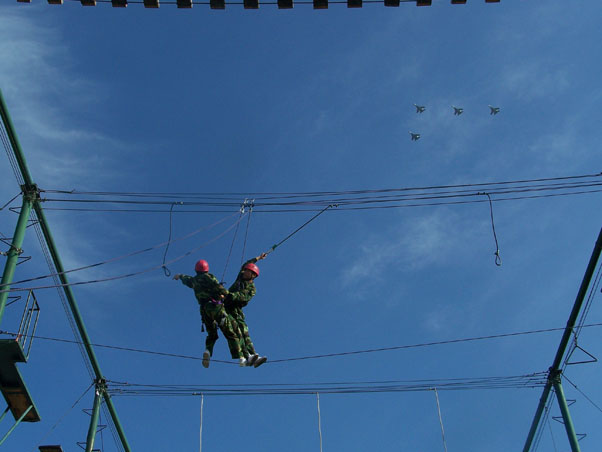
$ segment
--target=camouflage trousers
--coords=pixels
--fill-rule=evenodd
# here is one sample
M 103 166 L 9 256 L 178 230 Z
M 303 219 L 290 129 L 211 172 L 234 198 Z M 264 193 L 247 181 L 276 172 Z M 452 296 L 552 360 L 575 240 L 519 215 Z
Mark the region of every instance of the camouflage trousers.
M 201 307 L 201 317 L 207 331 L 206 345 L 206 349 L 213 355 L 214 346 L 219 337 L 218 334 L 218 329 L 221 330 L 228 343 L 229 350 L 233 359 L 237 359 L 244 356 L 241 346 L 241 339 L 238 332 L 238 325 L 230 315 L 226 311 L 222 304 L 211 302 L 206 302 Z
M 233 316 L 237 326 L 237 334 L 239 338 L 240 343 L 240 347 L 244 356 L 247 357 L 256 353 L 253 342 L 250 337 L 248 325 L 246 323 L 244 316 L 237 315 L 239 316 Z

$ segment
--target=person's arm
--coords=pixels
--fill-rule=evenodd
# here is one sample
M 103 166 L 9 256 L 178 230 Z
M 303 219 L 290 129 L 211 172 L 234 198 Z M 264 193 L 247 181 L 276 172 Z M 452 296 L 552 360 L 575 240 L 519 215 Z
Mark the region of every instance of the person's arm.
M 188 287 L 193 288 L 193 277 L 187 275 L 181 274 L 177 274 L 172 278 L 175 280 L 180 280 L 182 283 Z
M 235 306 L 240 308 L 245 307 L 255 294 L 256 289 L 253 283 L 247 285 L 247 287 L 235 292 L 230 292 L 228 297 L 232 302 Z
M 254 264 L 260 260 L 262 260 L 266 258 L 267 257 L 267 253 L 263 253 L 258 256 L 250 259 L 245 262 L 241 267 L 241 272 L 245 265 L 246 265 L 250 263 Z

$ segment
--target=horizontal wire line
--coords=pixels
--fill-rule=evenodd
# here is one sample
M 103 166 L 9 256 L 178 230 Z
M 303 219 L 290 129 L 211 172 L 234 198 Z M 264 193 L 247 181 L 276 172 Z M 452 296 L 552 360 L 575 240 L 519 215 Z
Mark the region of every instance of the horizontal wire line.
M 432 202 L 428 203 L 399 204 L 375 206 L 366 206 L 350 207 L 344 205 L 335 210 L 339 211 L 353 211 L 376 210 L 392 209 L 416 207 L 424 207 L 450 205 L 473 204 L 487 202 L 489 200 L 477 199 L 472 200 Z M 169 210 L 163 209 L 105 209 L 83 208 L 63 208 L 45 207 L 45 211 L 68 211 L 91 212 L 109 212 L 132 213 L 160 213 L 169 212 Z M 492 198 L 492 202 L 525 200 L 528 199 L 537 199 L 600 193 L 602 189 L 597 189 L 593 190 L 584 190 L 575 192 L 557 193 L 541 195 L 517 196 L 502 198 Z M 254 209 L 254 213 L 289 213 L 312 212 L 317 212 L 321 209 L 312 208 L 284 209 L 262 209 L 258 207 Z M 234 211 L 222 209 L 220 210 L 179 210 L 173 213 L 230 213 Z M 483 195 L 475 193 L 474 197 Z
M 26 291 L 48 289 L 60 287 L 85 285 L 90 284 L 118 280 L 141 275 L 162 268 L 166 265 L 170 265 L 181 260 L 204 247 L 218 240 L 225 235 L 237 225 L 245 215 L 242 215 L 237 221 L 215 237 L 206 241 L 199 246 L 175 258 L 161 264 L 144 269 L 139 271 L 105 278 L 61 284 L 47 285 L 43 286 L 10 288 L 10 290 L 0 290 L 0 293 Z
M 522 179 L 510 181 L 446 185 L 439 185 L 415 187 L 409 187 L 382 189 L 350 190 L 344 191 L 306 192 L 101 192 L 68 190 L 43 190 L 43 191 L 59 193 L 94 194 L 133 194 L 137 195 L 141 194 L 158 195 L 221 195 L 252 196 L 259 200 L 259 195 L 322 195 L 375 193 L 376 192 L 385 192 L 397 190 L 401 191 L 412 190 L 425 190 L 451 188 L 459 188 L 483 186 L 538 182 L 555 181 L 588 178 L 602 177 L 602 173 L 582 175 L 554 177 L 550 178 Z
M 348 206 L 377 203 L 387 203 L 399 201 L 414 201 L 459 198 L 483 195 L 483 191 L 468 191 L 435 193 L 431 194 L 423 193 L 400 195 L 394 197 L 352 198 L 332 198 L 317 200 L 271 202 L 254 202 L 254 207 L 296 206 L 300 205 L 315 206 L 324 206 L 329 204 L 350 205 Z M 547 191 L 554 191 L 602 186 L 602 181 L 595 182 L 574 184 L 569 187 L 552 185 L 542 186 L 521 186 L 502 189 L 486 190 L 489 195 L 500 195 Z M 155 200 L 148 201 L 115 199 L 78 199 L 44 198 L 42 202 L 90 204 L 115 204 L 138 205 L 172 205 L 174 201 L 170 200 L 163 201 Z M 240 207 L 240 202 L 210 202 L 188 201 L 177 201 L 180 206 Z
M 424 380 L 413 382 L 396 381 L 392 384 L 388 382 L 366 382 L 339 384 L 327 383 L 265 384 L 260 387 L 249 387 L 245 385 L 233 385 L 226 389 L 215 389 L 212 385 L 190 386 L 175 388 L 171 385 L 153 385 L 151 390 L 148 385 L 130 383 L 108 383 L 109 392 L 113 395 L 122 396 L 194 396 L 202 394 L 216 396 L 276 395 L 301 395 L 313 394 L 317 392 L 335 394 L 401 392 L 431 391 L 434 387 L 443 390 L 507 389 L 522 389 L 540 387 L 545 385 L 547 381 L 547 372 L 538 372 L 530 374 L 502 377 L 481 377 L 446 379 Z
M 414 196 L 422 192 L 440 194 L 474 192 L 474 189 L 467 189 L 466 187 L 478 187 L 482 190 L 488 187 L 493 188 L 494 184 L 475 184 L 473 185 L 465 184 L 465 186 L 456 186 L 427 188 L 407 188 L 372 190 L 361 190 L 337 192 L 333 192 L 298 194 L 294 194 L 279 196 L 261 197 L 250 194 L 244 194 L 244 196 L 254 196 L 255 204 L 261 205 L 257 200 L 270 200 L 304 198 L 313 198 L 329 196 L 356 196 L 351 199 L 371 199 L 367 197 L 359 197 L 357 196 L 380 193 L 381 195 L 373 198 L 389 198 L 397 196 L 403 197 Z M 193 199 L 197 199 L 227 201 L 238 201 L 242 195 L 235 197 L 228 197 L 218 194 L 212 196 L 208 195 L 203 196 L 192 194 L 163 194 L 115 192 L 71 192 L 51 190 L 43 190 L 47 193 L 60 194 L 96 196 L 114 196 L 125 197 L 146 198 Z M 518 185 L 512 184 L 512 188 L 554 187 L 565 188 L 569 188 L 582 185 L 587 185 L 597 183 L 594 181 L 577 181 L 575 182 L 563 182 L 543 184 Z M 443 188 L 454 188 L 454 190 L 439 191 Z M 400 194 L 400 192 L 417 192 L 415 193 Z M 382 193 L 398 192 L 395 194 L 382 194 Z M 500 190 L 499 187 L 493 190 Z
M 388 380 L 347 381 L 349 382 L 315 382 L 293 383 L 253 383 L 231 384 L 204 384 L 203 387 L 210 387 L 233 388 L 233 387 L 244 388 L 277 387 L 292 387 L 306 385 L 325 387 L 334 386 L 367 385 L 406 384 L 422 384 L 427 383 L 431 385 L 437 385 L 443 382 L 449 382 L 473 380 L 485 378 L 494 381 L 500 379 L 515 378 L 506 376 L 488 376 L 486 377 L 461 378 L 431 379 Z M 110 384 L 117 386 L 133 386 L 145 388 L 178 389 L 188 388 L 189 389 L 199 387 L 195 385 L 173 384 L 147 384 L 124 382 L 112 380 L 105 380 Z M 530 376 L 536 377 L 543 376 L 547 376 L 548 372 L 543 371 L 519 376 L 521 377 Z
M 574 384 L 564 373 L 560 375 L 566 380 L 583 396 L 596 408 L 598 409 L 598 411 L 602 412 L 602 408 L 601 408 L 590 398 L 578 388 L 576 384 Z
M 69 270 L 21 280 L 12 282 L 4 285 L 0 284 L 0 289 L 8 284 L 12 286 L 18 284 L 35 281 L 51 277 L 58 276 L 79 271 L 98 267 L 106 264 L 111 263 L 151 251 L 172 243 L 186 239 L 206 230 L 209 230 L 232 217 L 234 215 L 230 215 L 210 225 L 205 226 L 183 236 L 175 238 L 169 241 L 167 241 L 139 250 L 103 261 Z
M 565 327 L 560 328 L 555 328 L 543 329 L 484 336 L 473 337 L 404 345 L 352 351 L 317 355 L 287 358 L 267 361 L 269 364 L 305 360 L 364 354 L 371 353 L 427 347 L 468 342 L 537 334 L 560 331 L 564 331 Z M 95 347 L 169 357 L 193 360 L 202 360 L 202 357 L 164 352 L 117 346 L 96 343 L 91 345 Z M 80 341 L 35 335 L 26 335 L 33 339 L 45 340 L 62 343 L 79 344 Z M 211 360 L 215 362 L 238 365 L 238 362 L 218 360 Z M 0 330 L 0 334 L 4 334 L 16 337 L 17 333 Z M 585 328 L 602 326 L 602 323 L 595 323 L 582 326 Z

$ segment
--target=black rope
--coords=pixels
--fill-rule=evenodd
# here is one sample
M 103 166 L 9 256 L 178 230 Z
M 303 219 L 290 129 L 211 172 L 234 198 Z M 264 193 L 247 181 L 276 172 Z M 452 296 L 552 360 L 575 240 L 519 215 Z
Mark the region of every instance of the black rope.
M 560 375 L 563 377 L 562 378 L 569 382 L 572 386 L 586 398 L 594 407 L 598 409 L 598 411 L 602 412 L 602 408 L 601 408 L 591 399 L 576 386 L 578 385 L 574 384 L 564 373 Z
M 493 234 L 496 246 L 496 251 L 494 252 L 495 258 L 495 262 L 496 266 L 501 266 L 502 264 L 496 231 L 495 226 L 493 212 L 492 201 L 489 193 L 483 192 L 479 193 L 479 194 L 487 196 L 489 202 L 491 222 Z
M 170 271 L 165 264 L 166 258 L 171 241 L 172 233 L 172 219 L 173 209 L 176 203 L 172 203 L 170 208 L 169 215 L 169 235 L 166 247 L 163 258 L 162 268 L 166 277 L 172 276 Z
M 8 206 L 16 199 L 21 195 L 21 192 L 20 192 L 16 195 L 5 204 L 1 207 L 0 206 L 0 211 L 4 209 Z
M 279 246 L 290 238 L 322 214 L 327 210 L 333 207 L 338 207 L 338 204 L 330 204 L 315 215 L 282 240 L 278 243 L 272 246 L 269 250 L 265 252 L 266 255 L 272 252 Z
M 82 285 L 117 280 L 136 276 L 160 269 L 163 265 L 159 264 L 154 266 L 135 272 L 104 278 L 70 283 L 61 283 L 57 282 L 53 285 L 30 287 L 26 287 L 12 288 L 8 290 L 0 288 L 0 293 L 5 292 L 26 291 L 61 287 Z M 213 243 L 228 233 L 232 229 L 239 224 L 240 219 L 234 224 L 233 224 L 213 238 L 177 257 L 169 260 L 166 264 L 172 264 L 181 260 L 208 245 Z M 55 276 L 56 272 L 51 275 Z
M 446 345 L 506 338 L 562 331 L 566 328 L 564 327 L 505 333 L 493 335 L 461 338 L 438 341 L 419 343 L 377 348 L 325 354 L 304 356 L 272 360 L 268 363 L 277 363 L 328 358 L 382 352 L 420 348 L 427 348 L 435 346 Z M 166 352 L 160 352 L 151 350 L 109 345 L 97 343 L 92 343 L 91 346 L 101 348 L 152 355 L 199 361 L 203 359 L 202 356 L 197 356 L 178 354 Z M 81 341 L 29 334 L 22 336 L 40 340 L 44 340 L 61 343 L 76 344 L 82 344 Z M 8 335 L 14 337 L 18 336 L 18 333 L 2 330 L 0 330 L 0 335 Z M 217 362 L 238 365 L 238 362 L 218 360 L 212 359 L 212 362 Z M 596 327 L 601 327 L 602 323 L 595 323 L 582 326 L 585 328 Z
M 245 212 L 244 205 L 245 207 L 245 205 L 244 202 L 242 206 L 241 206 L 239 219 L 236 225 L 236 227 L 232 242 L 230 247 L 226 262 L 222 276 L 221 281 L 222 284 L 226 283 L 225 282 L 225 275 L 228 267 L 232 252 L 234 244 L 235 243 L 240 224 L 241 219 Z
M 457 205 L 488 202 L 487 200 L 473 199 L 459 201 L 447 200 L 436 202 L 423 202 L 424 200 L 450 198 L 465 198 L 468 196 L 475 196 L 482 193 L 475 192 L 468 195 L 429 197 L 398 199 L 391 200 L 390 202 L 402 201 L 406 204 L 397 204 L 366 206 L 354 206 L 348 203 L 338 209 L 341 211 L 360 211 L 417 207 L 437 206 L 446 205 Z M 559 193 L 555 193 L 539 195 L 527 195 L 515 196 L 516 191 L 512 192 L 499 192 L 502 193 L 512 193 L 511 197 L 497 197 L 495 202 L 551 198 L 563 196 L 571 196 L 598 193 L 602 192 L 602 189 L 594 189 L 592 190 L 587 190 Z M 164 209 L 140 209 L 126 208 L 120 209 L 72 208 L 46 207 L 45 210 L 60 211 L 102 212 L 147 213 L 157 213 L 168 212 Z M 298 205 L 305 205 L 308 207 L 290 208 L 276 208 L 256 210 L 257 213 L 280 213 L 303 212 L 318 212 L 318 208 L 311 208 L 317 204 L 298 203 Z M 204 210 L 182 210 L 177 213 L 225 213 L 232 212 L 232 210 L 222 209 L 206 209 Z M 200 206 L 204 204 L 196 202 L 195 206 Z M 420 201 L 415 203 L 407 203 L 410 201 Z M 254 207 L 259 207 L 256 203 Z
M 179 237 L 167 242 L 163 242 L 152 246 L 103 261 L 57 273 L 53 273 L 32 278 L 25 279 L 18 281 L 14 281 L 10 284 L 14 285 L 49 278 L 87 269 L 118 261 L 144 253 L 146 253 L 170 244 L 170 243 L 187 239 L 196 235 L 203 231 L 209 230 L 229 219 L 233 217 L 236 213 L 234 213 L 215 222 L 207 226 L 204 226 L 183 236 Z M 0 236 L 0 241 L 4 242 L 8 245 L 12 244 L 1 237 Z M 0 288 L 5 286 L 0 284 Z
M 36 444 L 41 444 L 48 436 L 63 420 L 83 398 L 93 386 L 94 384 L 93 381 L 90 385 L 72 405 L 71 407 L 67 409 L 64 413 L 55 423 L 44 435 L 41 439 L 36 441 Z M 39 449 L 37 445 L 30 451 L 33 452 Z
M 248 204 L 246 200 L 245 202 L 249 207 L 249 211 L 245 234 L 245 235 L 242 252 L 241 257 L 241 267 L 244 261 L 244 257 L 245 253 L 248 234 L 250 224 L 251 216 L 253 209 L 253 204 L 254 200 L 249 203 Z

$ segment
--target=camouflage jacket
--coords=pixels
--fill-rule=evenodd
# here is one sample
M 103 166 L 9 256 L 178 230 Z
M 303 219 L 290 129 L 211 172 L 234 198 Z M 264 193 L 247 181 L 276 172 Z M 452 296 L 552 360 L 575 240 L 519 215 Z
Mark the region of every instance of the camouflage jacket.
M 202 305 L 206 302 L 212 300 L 219 300 L 221 295 L 226 295 L 228 292 L 219 282 L 215 276 L 208 272 L 204 273 L 199 273 L 195 276 L 181 275 L 180 279 L 183 284 L 193 289 L 198 302 Z
M 253 280 L 245 281 L 242 277 L 242 270 L 245 265 L 249 263 L 257 263 L 257 258 L 252 258 L 243 264 L 236 280 L 229 289 L 229 295 L 227 299 L 226 306 L 227 311 L 236 317 L 244 319 L 244 315 L 241 308 L 245 307 L 256 293 L 256 289 Z

